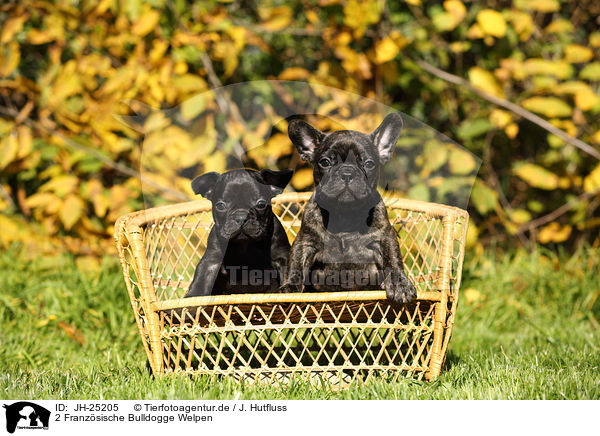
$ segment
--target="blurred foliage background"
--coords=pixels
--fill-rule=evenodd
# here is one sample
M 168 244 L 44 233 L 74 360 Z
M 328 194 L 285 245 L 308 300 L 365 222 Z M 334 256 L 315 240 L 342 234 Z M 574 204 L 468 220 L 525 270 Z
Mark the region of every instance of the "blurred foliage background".
M 262 79 L 294 80 L 329 86 L 372 98 L 423 121 L 458 142 L 483 160 L 471 197 L 469 245 L 479 250 L 487 244 L 561 244 L 570 249 L 584 241 L 598 245 L 600 193 L 600 3 L 593 0 L 488 0 L 483 2 L 410 0 L 391 2 L 375 0 L 306 0 L 251 2 L 163 0 L 58 0 L 3 1 L 0 7 L 0 245 L 18 242 L 43 251 L 67 250 L 77 255 L 79 268 L 97 268 L 96 255 L 113 251 L 112 232 L 115 220 L 121 215 L 144 207 L 140 178 L 141 142 L 153 139 L 115 118 L 114 114 L 134 115 L 144 106 L 166 109 L 180 105 L 181 117 L 192 119 L 207 103 L 190 97 L 222 85 Z M 225 169 L 228 151 L 194 148 L 209 130 L 205 127 L 197 136 L 167 121 L 154 120 L 155 140 L 169 159 L 179 159 L 186 150 L 194 150 L 195 172 Z M 263 156 L 253 155 L 254 163 L 266 159 L 294 159 L 294 152 L 284 133 L 271 134 L 261 124 L 247 125 L 238 145 L 249 150 L 254 142 L 267 142 Z M 474 162 L 447 152 L 435 162 L 458 174 Z M 148 186 L 174 201 L 182 200 L 168 187 L 158 165 Z M 578 141 L 566 141 L 522 116 L 535 114 Z M 291 189 L 311 189 L 310 170 L 300 168 Z M 517 104 L 520 114 L 499 105 L 497 101 Z M 181 190 L 189 189 L 185 177 L 174 180 Z

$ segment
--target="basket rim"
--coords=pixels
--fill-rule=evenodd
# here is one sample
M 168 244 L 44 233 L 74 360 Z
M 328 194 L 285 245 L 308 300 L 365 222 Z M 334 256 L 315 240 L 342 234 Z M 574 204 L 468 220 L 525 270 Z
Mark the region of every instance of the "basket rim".
M 386 292 L 382 290 L 369 290 L 365 291 L 312 292 L 308 293 L 267 293 L 222 295 L 193 297 L 154 301 L 152 304 L 153 309 L 158 311 L 185 308 L 186 307 L 232 305 L 250 304 L 255 305 L 275 303 L 311 303 L 334 302 L 379 301 L 387 300 Z M 417 291 L 417 298 L 412 302 L 425 301 L 440 301 L 442 297 L 442 292 L 438 291 L 431 291 L 425 292 Z
M 186 202 L 161 206 L 145 209 L 122 216 L 120 220 L 124 221 L 127 225 L 140 226 L 156 220 L 193 213 L 212 210 L 212 203 L 206 199 L 200 199 Z M 387 208 L 409 210 L 424 213 L 436 218 L 452 215 L 459 216 L 464 218 L 468 217 L 467 211 L 461 208 L 437 203 L 408 199 L 395 195 L 386 195 L 383 199 Z M 312 197 L 313 191 L 306 192 L 286 192 L 277 196 L 272 199 L 272 205 L 278 205 L 284 203 L 306 201 Z

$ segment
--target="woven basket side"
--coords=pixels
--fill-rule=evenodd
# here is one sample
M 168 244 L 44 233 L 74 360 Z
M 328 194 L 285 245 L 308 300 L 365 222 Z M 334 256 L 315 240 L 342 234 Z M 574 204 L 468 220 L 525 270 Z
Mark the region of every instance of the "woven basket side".
M 456 217 L 452 241 L 452 259 L 451 286 L 447 303 L 447 316 L 444 327 L 444 338 L 441 353 L 445 360 L 447 350 L 451 336 L 456 314 L 458 303 L 459 293 L 462 277 L 462 270 L 464 258 L 466 241 L 466 237 L 469 219 L 467 214 L 462 214 Z
M 161 323 L 167 326 L 162 332 L 164 366 L 168 372 L 184 372 L 193 374 L 226 375 L 245 380 L 274 383 L 286 382 L 296 374 L 305 378 L 318 377 L 339 386 L 356 379 L 367 381 L 374 377 L 397 379 L 402 374 L 421 378 L 428 369 L 433 350 L 432 346 L 434 302 L 422 301 L 397 308 L 391 307 L 386 300 L 357 302 L 340 301 L 301 303 L 246 304 L 208 306 L 161 312 Z
M 144 301 L 141 290 L 141 286 L 138 279 L 141 275 L 139 270 L 139 266 L 135 261 L 131 246 L 127 237 L 126 228 L 128 216 L 124 216 L 119 218 L 115 224 L 115 238 L 117 249 L 123 272 L 126 286 L 134 314 L 136 322 L 142 341 L 146 353 L 150 362 L 155 360 L 152 352 L 150 348 L 149 329 Z

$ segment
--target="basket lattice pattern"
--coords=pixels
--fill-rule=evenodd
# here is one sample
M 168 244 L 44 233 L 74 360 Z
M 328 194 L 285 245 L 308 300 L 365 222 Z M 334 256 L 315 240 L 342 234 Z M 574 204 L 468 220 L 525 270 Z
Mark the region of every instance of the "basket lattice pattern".
M 256 382 L 285 383 L 293 377 L 343 386 L 357 379 L 367 381 L 375 377 L 393 380 L 400 376 L 433 379 L 439 374 L 451 334 L 458 297 L 468 216 L 465 211 L 452 207 L 388 197 L 385 201 L 390 219 L 397 233 L 407 272 L 417 287 L 418 301 L 404 306 L 394 308 L 385 300 L 385 291 L 369 291 L 301 294 L 251 294 L 182 298 L 187 291 L 197 263 L 203 255 L 212 223 L 210 202 L 203 200 L 151 209 L 121 217 L 116 226 L 115 236 L 135 317 L 154 374 L 178 373 L 224 376 Z M 273 208 L 292 241 L 299 229 L 303 210 L 310 193 L 287 193 L 273 199 Z

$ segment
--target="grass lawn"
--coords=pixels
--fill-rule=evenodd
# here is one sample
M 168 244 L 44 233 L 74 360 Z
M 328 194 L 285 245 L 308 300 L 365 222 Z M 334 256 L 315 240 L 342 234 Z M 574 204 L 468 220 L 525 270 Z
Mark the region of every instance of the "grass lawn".
M 457 319 L 446 364 L 439 379 L 431 383 L 405 379 L 395 384 L 375 382 L 341 391 L 314 388 L 298 383 L 279 389 L 269 386 L 255 387 L 229 382 L 211 382 L 205 379 L 169 378 L 153 379 L 146 368 L 146 359 L 134 321 L 119 264 L 114 257 L 106 257 L 99 272 L 81 273 L 69 256 L 27 259 L 15 249 L 0 253 L 0 363 L 0 396 L 4 399 L 393 399 L 600 399 L 600 257 L 598 249 L 586 248 L 572 256 L 558 255 L 539 249 L 533 254 L 517 251 L 497 257 L 490 252 L 482 254 L 467 253 Z

